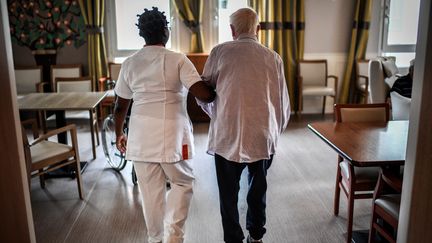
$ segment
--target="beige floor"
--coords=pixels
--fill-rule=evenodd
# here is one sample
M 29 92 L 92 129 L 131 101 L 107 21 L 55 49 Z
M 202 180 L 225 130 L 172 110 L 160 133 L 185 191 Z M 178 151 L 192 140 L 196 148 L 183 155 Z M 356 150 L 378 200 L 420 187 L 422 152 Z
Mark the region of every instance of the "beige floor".
M 267 233 L 264 238 L 265 242 L 343 242 L 346 229 L 346 198 L 341 195 L 341 208 L 339 218 L 332 215 L 334 186 L 336 167 L 336 153 L 305 127 L 307 122 L 323 118 L 304 115 L 301 122 L 292 119 L 288 129 L 281 138 L 275 158 L 268 175 L 269 186 L 267 198 Z M 85 200 L 79 200 L 75 181 L 68 179 L 53 179 L 47 180 L 46 190 L 41 190 L 37 179 L 32 179 L 31 195 L 37 242 L 146 242 L 146 231 L 141 209 L 141 205 L 138 188 L 131 183 L 131 164 L 119 174 L 110 169 L 103 157 L 102 147 L 100 145 L 97 149 L 97 160 L 91 161 L 83 175 Z M 222 228 L 220 221 L 218 197 L 213 158 L 205 153 L 208 124 L 202 123 L 194 126 L 196 155 L 193 160 L 196 179 L 193 199 L 187 225 L 185 243 L 204 243 L 223 242 Z M 356 201 L 354 224 L 354 229 L 368 229 L 370 217 L 370 200 Z M 82 161 L 91 159 L 91 143 L 88 126 L 79 124 L 79 143 Z M 241 221 L 244 229 L 246 208 L 245 196 L 247 184 L 245 174 L 242 175 L 239 206 Z

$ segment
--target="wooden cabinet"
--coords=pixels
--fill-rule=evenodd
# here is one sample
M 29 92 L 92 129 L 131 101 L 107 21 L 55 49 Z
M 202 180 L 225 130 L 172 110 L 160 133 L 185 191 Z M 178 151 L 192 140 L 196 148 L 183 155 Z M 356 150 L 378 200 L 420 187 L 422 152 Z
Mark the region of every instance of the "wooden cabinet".
M 189 116 L 192 122 L 208 122 L 211 120 L 210 119 L 202 110 L 196 103 L 196 101 L 194 97 L 190 94 L 188 94 L 187 101 L 187 107 Z M 208 54 L 202 53 L 189 53 L 191 54 L 187 54 L 187 56 L 191 61 L 194 65 L 200 75 L 201 75 L 208 56 Z

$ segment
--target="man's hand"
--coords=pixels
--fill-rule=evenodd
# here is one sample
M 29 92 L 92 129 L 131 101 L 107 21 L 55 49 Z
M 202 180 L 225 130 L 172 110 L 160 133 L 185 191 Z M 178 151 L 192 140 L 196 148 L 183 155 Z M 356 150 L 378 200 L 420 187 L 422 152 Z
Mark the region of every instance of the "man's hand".
M 210 103 L 215 100 L 216 94 L 214 88 L 209 85 L 208 82 L 202 81 L 198 81 L 189 88 L 189 92 L 195 97 L 199 100 L 205 103 Z
M 116 146 L 118 150 L 122 153 L 125 153 L 126 151 L 127 140 L 127 136 L 125 134 L 121 134 L 121 135 L 116 137 Z

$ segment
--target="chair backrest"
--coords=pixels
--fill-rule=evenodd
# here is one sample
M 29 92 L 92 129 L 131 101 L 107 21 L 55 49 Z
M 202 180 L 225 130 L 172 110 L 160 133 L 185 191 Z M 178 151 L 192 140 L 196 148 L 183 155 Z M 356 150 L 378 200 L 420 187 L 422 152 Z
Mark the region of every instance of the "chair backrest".
M 82 77 L 78 78 L 56 78 L 55 82 L 56 86 L 56 92 L 89 92 L 93 91 L 92 84 L 92 78 L 90 77 Z
M 109 78 L 110 76 L 111 80 L 113 80 L 117 81 L 118 79 L 119 73 L 121 68 L 121 64 L 119 63 L 110 63 L 108 64 L 109 72 Z
M 82 76 L 82 65 L 80 64 L 62 64 L 58 65 L 51 65 L 51 87 L 54 92 L 56 89 L 55 79 L 60 77 L 63 78 L 77 78 Z
M 298 63 L 298 75 L 302 78 L 302 82 L 303 86 L 326 86 L 327 84 L 327 60 L 300 60 Z
M 356 65 L 357 75 L 360 75 L 368 77 L 369 73 L 368 71 L 369 67 L 369 61 L 371 60 L 363 59 L 359 59 L 358 61 L 357 59 Z
M 392 119 L 395 120 L 409 120 L 410 115 L 410 111 L 411 99 L 403 96 L 396 92 L 390 92 L 391 101 L 392 105 Z
M 35 92 L 37 92 L 37 83 L 43 82 L 42 81 L 42 66 L 28 66 L 26 67 L 16 67 L 15 70 L 15 74 L 17 93 L 20 94 L 25 94 Z
M 389 119 L 389 105 L 386 103 L 382 103 L 378 104 L 336 104 L 334 108 L 335 108 L 335 114 L 337 122 L 387 122 Z

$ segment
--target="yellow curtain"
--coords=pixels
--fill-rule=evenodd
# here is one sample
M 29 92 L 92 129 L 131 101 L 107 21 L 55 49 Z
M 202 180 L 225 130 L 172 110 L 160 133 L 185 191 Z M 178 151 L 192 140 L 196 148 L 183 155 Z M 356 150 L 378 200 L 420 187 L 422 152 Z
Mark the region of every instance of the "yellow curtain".
M 173 4 L 180 16 L 184 23 L 191 31 L 191 35 L 190 52 L 195 53 L 199 53 L 204 51 L 203 43 L 203 38 L 201 28 L 203 8 L 203 0 L 173 0 Z
M 83 15 L 87 30 L 88 44 L 88 53 L 89 71 L 89 75 L 93 78 L 93 82 L 95 82 L 95 87 L 98 83 L 97 80 L 102 77 L 107 77 L 107 62 L 104 36 L 103 31 L 104 12 L 105 4 L 105 0 L 90 0 L 86 1 L 82 0 L 79 0 L 80 7 Z
M 280 55 L 284 62 L 284 68 L 287 85 L 289 91 L 291 106 L 294 110 L 298 109 L 296 82 L 297 71 L 296 66 L 297 60 L 302 59 L 304 52 L 304 31 L 305 27 L 304 16 L 304 0 L 249 0 L 249 5 L 258 13 L 261 29 L 259 35 L 259 39 L 262 44 L 274 50 Z
M 297 60 L 302 60 L 304 57 L 304 37 L 305 23 L 304 4 L 304 0 L 297 0 L 296 3 L 296 44 L 297 56 Z
M 341 90 L 339 99 L 339 103 L 349 103 L 353 101 L 353 95 L 355 87 L 355 79 L 356 75 L 354 66 L 357 59 L 364 59 L 368 40 L 369 29 L 371 13 L 371 6 L 372 0 L 355 0 L 355 7 L 353 25 L 351 36 L 350 47 L 347 60 L 347 64 L 342 83 Z

